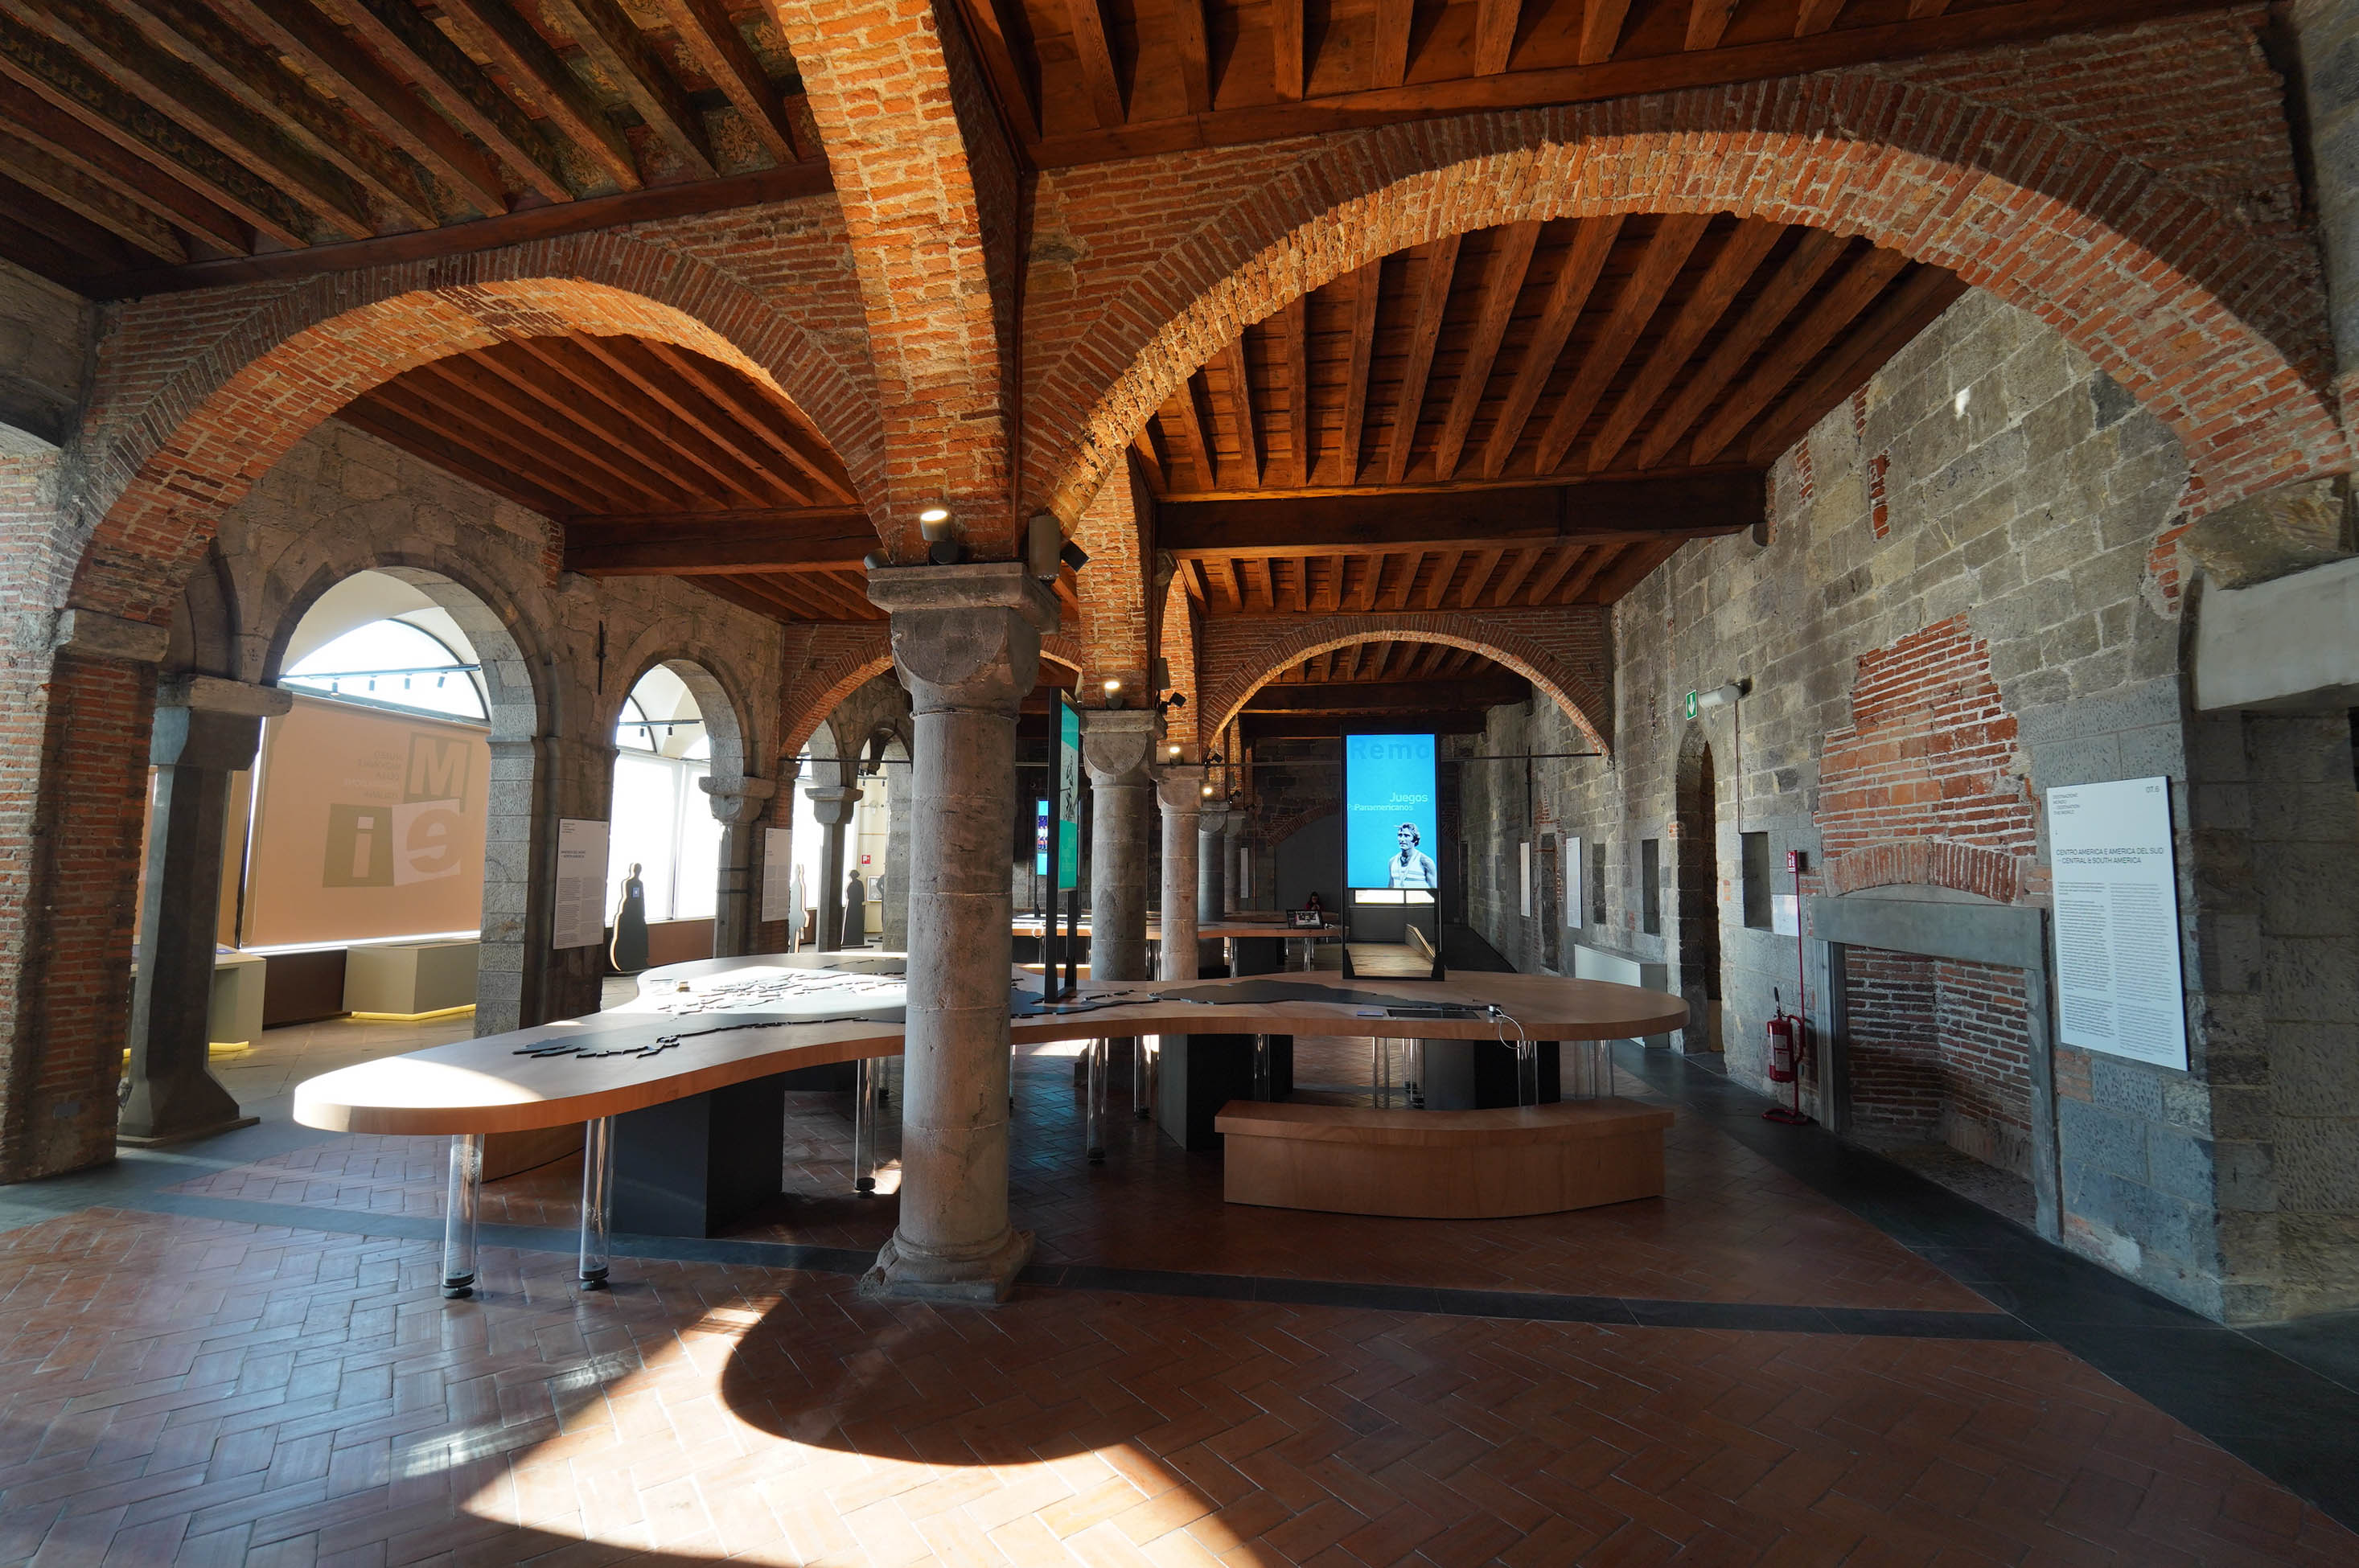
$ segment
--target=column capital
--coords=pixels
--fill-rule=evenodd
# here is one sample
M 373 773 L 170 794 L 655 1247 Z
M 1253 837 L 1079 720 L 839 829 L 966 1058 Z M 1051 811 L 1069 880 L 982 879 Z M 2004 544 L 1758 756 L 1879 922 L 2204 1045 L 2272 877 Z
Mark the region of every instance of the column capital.
M 71 607 L 59 611 L 53 626 L 51 643 L 53 653 L 136 664 L 160 664 L 168 654 L 170 636 L 169 627 L 132 621 L 90 609 Z
M 1225 800 L 1213 799 L 1201 801 L 1198 814 L 1199 830 L 1203 833 L 1219 834 L 1223 832 L 1231 817 L 1232 808 Z
M 1158 771 L 1157 781 L 1158 802 L 1165 814 L 1197 816 L 1207 804 L 1201 793 L 1206 771 L 1201 764 L 1168 764 Z
M 917 713 L 963 710 L 1012 713 L 1037 681 L 1040 634 L 1059 627 L 1057 601 L 1017 561 L 946 567 L 877 568 L 868 574 L 868 598 L 889 614 L 894 663 Z
M 1161 719 L 1152 708 L 1125 709 L 1082 709 L 1082 757 L 1094 788 L 1145 784 L 1150 781 L 1149 768 L 1158 739 Z
M 816 821 L 822 827 L 843 826 L 851 821 L 854 804 L 863 797 L 863 792 L 855 786 L 832 785 L 813 785 L 805 789 L 805 795 L 812 804 Z
M 710 797 L 709 805 L 715 819 L 726 826 L 741 826 L 757 819 L 766 802 L 777 795 L 777 781 L 746 775 L 719 779 L 709 775 L 699 780 L 699 787 Z

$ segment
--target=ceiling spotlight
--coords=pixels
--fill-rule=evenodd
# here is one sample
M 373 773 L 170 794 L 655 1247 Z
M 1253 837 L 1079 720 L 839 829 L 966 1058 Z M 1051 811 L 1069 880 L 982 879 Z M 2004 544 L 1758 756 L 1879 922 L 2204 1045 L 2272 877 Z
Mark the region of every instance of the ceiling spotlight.
M 1168 751 L 1169 758 L 1176 761 L 1181 755 L 1182 748 L 1180 744 L 1174 743 L 1169 746 Z
M 1213 788 L 1209 783 L 1201 786 L 1201 796 L 1208 799 L 1213 795 L 1214 792 Z
M 1109 708 L 1119 709 L 1124 706 L 1122 696 L 1122 682 L 1116 678 L 1106 678 L 1102 685 L 1105 706 Z
M 919 520 L 929 539 L 947 536 L 947 525 L 952 515 L 950 508 L 945 503 L 936 502 L 924 506 L 919 513 Z

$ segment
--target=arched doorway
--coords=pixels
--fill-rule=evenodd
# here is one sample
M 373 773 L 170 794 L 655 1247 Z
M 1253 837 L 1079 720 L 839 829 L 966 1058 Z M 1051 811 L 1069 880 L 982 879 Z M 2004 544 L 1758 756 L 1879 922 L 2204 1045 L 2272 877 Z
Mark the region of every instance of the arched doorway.
M 723 828 L 712 811 L 713 797 L 701 786 L 715 773 L 717 737 L 729 706 L 709 676 L 688 661 L 670 661 L 649 668 L 631 687 L 617 714 L 605 905 L 613 965 L 627 973 L 625 958 L 660 965 L 712 956 L 722 871 Z M 645 955 L 621 935 L 624 891 L 636 871 L 642 892 Z M 687 675 L 714 701 L 709 709 Z
M 1712 747 L 1691 733 L 1681 755 L 1678 780 L 1675 852 L 1677 956 L 1681 993 L 1690 1007 L 1690 1022 L 1682 1037 L 1688 1053 L 1716 1053 L 1723 1048 L 1721 1029 L 1723 986 L 1719 904 L 1717 782 Z

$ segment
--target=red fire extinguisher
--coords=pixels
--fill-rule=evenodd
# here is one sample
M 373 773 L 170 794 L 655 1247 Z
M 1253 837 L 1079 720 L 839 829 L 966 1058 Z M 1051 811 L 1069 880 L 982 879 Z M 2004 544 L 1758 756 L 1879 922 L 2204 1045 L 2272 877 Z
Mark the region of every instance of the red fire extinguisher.
M 1795 1082 L 1798 1076 L 1798 1061 L 1795 1020 L 1780 1011 L 1767 1022 L 1766 1075 L 1770 1081 L 1782 1084 Z M 1773 989 L 1773 1003 L 1778 1000 Z

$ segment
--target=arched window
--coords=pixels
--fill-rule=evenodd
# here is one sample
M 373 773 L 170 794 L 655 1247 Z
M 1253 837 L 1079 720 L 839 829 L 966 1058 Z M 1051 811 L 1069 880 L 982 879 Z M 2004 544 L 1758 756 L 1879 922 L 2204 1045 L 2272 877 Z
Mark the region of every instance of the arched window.
M 403 619 L 375 619 L 339 635 L 302 657 L 280 676 L 280 685 L 346 700 L 479 721 L 489 718 L 480 685 L 480 667 L 433 633 Z
M 617 751 L 611 816 L 608 914 L 612 918 L 632 864 L 641 866 L 650 921 L 708 917 L 715 912 L 721 828 L 699 784 L 709 771 L 710 738 L 694 697 L 675 674 L 658 665 L 640 679 L 622 705 L 614 736 Z

